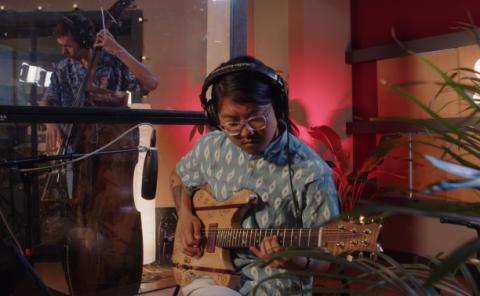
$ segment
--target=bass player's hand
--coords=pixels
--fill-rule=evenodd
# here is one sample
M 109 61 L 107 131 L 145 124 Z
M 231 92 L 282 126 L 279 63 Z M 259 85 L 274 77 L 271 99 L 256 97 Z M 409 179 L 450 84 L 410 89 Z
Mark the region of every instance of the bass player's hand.
M 62 140 L 62 137 L 60 129 L 57 124 L 53 123 L 47 123 L 46 126 L 46 154 L 50 156 L 56 154 Z

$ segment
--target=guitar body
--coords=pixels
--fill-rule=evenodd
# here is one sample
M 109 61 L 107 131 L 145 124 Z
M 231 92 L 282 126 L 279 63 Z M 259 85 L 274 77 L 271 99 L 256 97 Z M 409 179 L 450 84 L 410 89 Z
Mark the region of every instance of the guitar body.
M 177 283 L 181 286 L 187 285 L 197 277 L 208 276 L 213 279 L 216 284 L 223 286 L 234 287 L 238 285 L 240 280 L 240 274 L 236 272 L 231 262 L 229 249 L 217 247 L 209 248 L 206 241 L 202 242 L 203 254 L 200 258 L 191 257 L 183 253 L 182 242 L 177 238 L 174 243 L 174 248 L 172 257 L 174 276 Z M 251 198 L 251 191 L 243 190 L 231 198 L 224 202 L 219 202 L 212 197 L 204 190 L 198 190 L 193 199 L 193 207 L 196 214 L 204 224 L 205 233 L 214 228 L 240 228 L 241 221 L 248 207 L 249 202 Z M 180 238 L 179 228 L 177 223 L 176 237 Z

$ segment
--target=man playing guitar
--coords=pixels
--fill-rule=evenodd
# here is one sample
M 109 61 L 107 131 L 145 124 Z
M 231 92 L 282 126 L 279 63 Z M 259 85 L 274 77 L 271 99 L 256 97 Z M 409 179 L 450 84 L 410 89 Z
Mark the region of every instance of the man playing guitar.
M 243 217 L 241 228 L 247 229 L 252 228 L 271 229 L 286 228 L 315 228 L 339 214 L 338 198 L 330 169 L 319 156 L 295 136 L 296 128 L 289 119 L 287 87 L 281 77 L 260 61 L 251 57 L 237 57 L 221 65 L 207 77 L 202 88 L 201 101 L 211 125 L 218 129 L 199 138 L 192 150 L 181 159 L 171 177 L 171 185 L 178 212 L 177 240 L 181 241 L 185 255 L 196 257 L 202 256 L 202 223 L 195 214 L 192 205 L 193 192 L 201 188 L 206 189 L 217 201 L 224 201 L 242 189 L 248 189 L 258 194 L 258 203 Z M 198 277 L 182 288 L 183 295 L 247 295 L 264 278 L 289 270 L 306 270 L 319 271 L 327 269 L 329 264 L 305 257 L 293 257 L 277 259 L 264 267 L 252 264 L 257 258 L 266 259 L 273 254 L 283 250 L 276 235 L 264 237 L 258 246 L 232 251 L 232 259 L 235 269 L 241 272 L 241 281 L 237 287 L 229 288 L 217 285 L 208 277 Z M 276 279 L 265 282 L 258 288 L 259 295 L 281 295 L 286 292 L 305 290 L 311 288 L 311 278 L 300 277 L 292 279 Z

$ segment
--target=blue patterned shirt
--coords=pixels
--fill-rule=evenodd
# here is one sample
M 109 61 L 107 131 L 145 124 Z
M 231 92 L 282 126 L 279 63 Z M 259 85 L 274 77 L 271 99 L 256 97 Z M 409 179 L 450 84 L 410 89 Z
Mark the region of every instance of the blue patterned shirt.
M 57 64 L 51 77 L 51 83 L 44 95 L 44 99 L 47 99 L 48 106 L 72 106 L 74 101 L 78 94 L 86 74 L 86 70 L 80 61 L 69 58 L 65 58 Z M 93 83 L 98 87 L 114 91 L 140 91 L 140 85 L 131 71 L 117 58 L 102 49 L 100 55 L 95 74 Z
M 199 185 L 208 184 L 210 193 L 219 201 L 225 200 L 241 189 L 250 189 L 258 194 L 263 202 L 257 205 L 255 215 L 247 215 L 242 222 L 243 228 L 293 228 L 297 226 L 295 216 L 295 206 L 292 199 L 288 161 L 290 158 L 292 173 L 292 181 L 301 214 L 303 227 L 308 228 L 317 227 L 338 214 L 338 198 L 330 169 L 318 155 L 299 139 L 285 131 L 264 149 L 260 155 L 249 154 L 230 141 L 224 132 L 214 131 L 199 138 L 192 150 L 183 157 L 177 165 L 176 170 L 186 190 L 190 193 Z M 234 265 L 242 271 L 242 285 L 238 291 L 244 295 L 251 293 L 253 287 L 262 279 L 275 274 L 285 272 L 285 270 L 268 267 L 263 268 L 253 263 L 257 258 L 248 252 L 237 251 L 234 255 Z M 297 279 L 299 280 L 281 279 L 268 281 L 260 286 L 257 295 L 282 295 L 282 291 L 294 290 L 298 291 L 302 285 L 305 290 L 311 286 L 311 279 Z M 287 151 L 291 152 L 287 159 Z M 286 149 L 288 143 L 290 149 Z

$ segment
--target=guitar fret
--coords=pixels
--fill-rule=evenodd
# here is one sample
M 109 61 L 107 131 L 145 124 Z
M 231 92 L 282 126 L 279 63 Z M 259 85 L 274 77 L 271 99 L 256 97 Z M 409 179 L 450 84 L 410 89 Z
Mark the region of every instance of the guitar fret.
M 308 233 L 308 234 L 307 248 L 310 248 L 310 244 L 311 232 L 311 228 L 309 228 Z
M 228 246 L 228 230 L 225 229 L 223 232 L 223 244 L 225 247 Z
M 222 233 L 222 246 L 226 247 L 227 244 L 226 239 L 227 239 L 226 234 L 226 230 L 223 230 Z
M 293 241 L 293 229 L 290 229 L 290 247 L 292 247 Z
M 244 247 L 245 245 L 246 232 L 243 230 L 241 230 L 241 244 L 240 242 L 241 247 Z
M 298 246 L 300 249 L 302 240 L 301 232 L 302 234 L 302 229 L 299 229 L 299 233 Z
M 317 247 L 321 247 L 322 245 L 322 233 L 323 229 L 322 227 L 318 229 L 318 240 Z
M 237 237 L 237 229 L 233 229 L 232 236 L 232 247 L 236 245 Z
M 222 243 L 221 245 L 221 238 L 222 230 L 217 230 L 217 235 L 216 233 L 217 238 L 217 242 L 216 245 L 221 247 Z
M 240 242 L 239 240 L 240 247 L 243 247 L 243 237 L 244 239 L 243 229 L 240 229 L 239 232 L 239 238 Z

